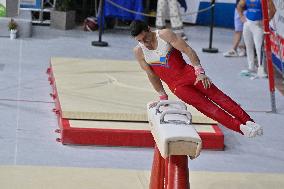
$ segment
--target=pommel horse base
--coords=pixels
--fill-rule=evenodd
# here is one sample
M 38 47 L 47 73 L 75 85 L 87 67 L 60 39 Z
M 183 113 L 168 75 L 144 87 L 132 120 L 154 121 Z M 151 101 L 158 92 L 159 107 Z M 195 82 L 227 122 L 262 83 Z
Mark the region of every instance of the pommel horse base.
M 152 134 L 156 143 L 154 151 L 154 155 L 149 188 L 152 189 L 190 189 L 188 166 L 188 158 L 193 159 L 199 156 L 202 146 L 202 140 L 194 128 L 191 124 L 191 114 L 187 110 L 186 106 L 183 102 L 177 101 L 169 101 L 168 100 L 159 102 L 155 107 L 151 107 L 151 102 L 147 105 L 148 117 Z

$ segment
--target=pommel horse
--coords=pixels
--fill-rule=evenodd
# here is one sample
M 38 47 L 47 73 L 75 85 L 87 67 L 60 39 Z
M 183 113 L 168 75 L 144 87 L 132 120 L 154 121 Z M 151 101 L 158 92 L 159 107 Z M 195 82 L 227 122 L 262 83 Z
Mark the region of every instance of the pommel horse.
M 147 103 L 148 119 L 150 124 L 151 132 L 154 138 L 156 145 L 155 145 L 153 162 L 150 181 L 150 185 L 149 189 L 190 189 L 188 166 L 188 158 L 193 159 L 199 156 L 202 146 L 202 140 L 191 123 L 192 117 L 185 104 L 180 101 L 174 101 L 164 100 L 159 102 L 156 106 L 152 107 L 151 103 Z

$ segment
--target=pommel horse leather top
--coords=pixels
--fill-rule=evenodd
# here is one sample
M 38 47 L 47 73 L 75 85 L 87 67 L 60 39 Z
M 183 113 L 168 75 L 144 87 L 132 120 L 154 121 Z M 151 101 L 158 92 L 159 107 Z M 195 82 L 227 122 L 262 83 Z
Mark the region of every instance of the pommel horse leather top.
M 151 107 L 152 102 L 147 104 L 148 117 L 152 134 L 162 157 L 166 158 L 171 155 L 188 155 L 192 159 L 198 157 L 200 153 L 202 145 L 202 141 L 200 137 L 191 123 L 192 117 L 186 106 L 183 102 L 179 101 L 172 101 L 167 100 L 161 101 L 155 106 Z

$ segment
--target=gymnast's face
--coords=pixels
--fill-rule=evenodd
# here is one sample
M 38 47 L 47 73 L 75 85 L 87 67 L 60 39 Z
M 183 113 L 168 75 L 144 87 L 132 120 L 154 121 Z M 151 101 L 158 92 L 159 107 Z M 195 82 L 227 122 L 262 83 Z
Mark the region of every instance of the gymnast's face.
M 149 29 L 149 31 L 143 31 L 138 35 L 134 38 L 139 42 L 142 43 L 145 47 L 149 49 L 153 49 L 152 40 L 153 36 L 152 38 L 152 33 Z

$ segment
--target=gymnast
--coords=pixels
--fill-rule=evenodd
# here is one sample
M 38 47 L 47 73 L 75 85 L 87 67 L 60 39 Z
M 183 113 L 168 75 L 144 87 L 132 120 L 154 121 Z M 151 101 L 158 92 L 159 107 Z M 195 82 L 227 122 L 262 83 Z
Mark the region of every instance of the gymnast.
M 146 72 L 150 82 L 159 95 L 160 100 L 167 100 L 168 96 L 164 89 L 161 81 L 165 82 L 173 94 L 186 103 L 191 105 L 207 116 L 215 120 L 226 127 L 243 135 L 249 138 L 263 135 L 263 128 L 258 124 L 233 100 L 214 85 L 206 74 L 195 51 L 179 36 L 169 29 L 164 29 L 153 31 L 151 29 L 145 22 L 136 20 L 132 22 L 130 26 L 131 34 L 134 39 L 138 41 L 138 45 L 134 49 L 134 54 L 142 69 Z M 187 64 L 183 58 L 182 53 L 188 56 L 192 65 Z M 154 102 L 152 106 L 157 105 Z

